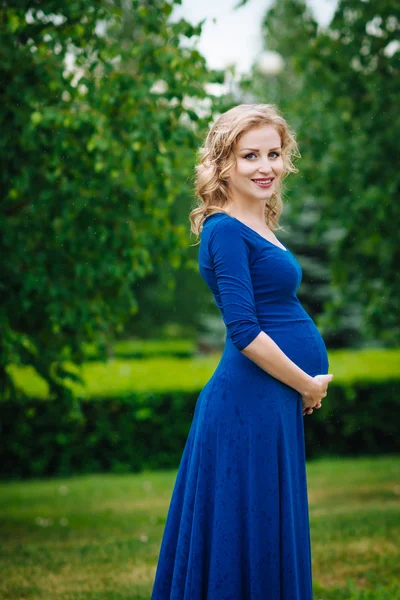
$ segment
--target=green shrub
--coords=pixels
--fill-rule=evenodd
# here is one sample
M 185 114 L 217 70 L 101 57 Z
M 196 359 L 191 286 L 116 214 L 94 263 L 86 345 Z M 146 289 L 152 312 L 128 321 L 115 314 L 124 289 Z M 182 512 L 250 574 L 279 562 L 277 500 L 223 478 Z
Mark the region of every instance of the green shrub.
M 192 357 L 195 353 L 196 349 L 196 345 L 194 341 L 183 339 L 160 340 L 156 339 L 140 340 L 131 339 L 129 340 L 120 340 L 113 343 L 108 351 L 114 358 L 143 358 L 169 356 L 184 358 Z M 91 361 L 101 359 L 101 352 L 95 346 L 87 344 L 85 347 L 85 353 L 86 359 Z
M 195 360 L 173 359 L 157 359 L 134 361 L 114 361 L 108 364 L 92 363 L 85 365 L 84 377 L 88 384 L 85 390 L 80 389 L 82 410 L 80 419 L 71 413 L 71 407 L 51 400 L 41 382 L 26 370 L 13 368 L 13 376 L 36 398 L 26 397 L 18 402 L 9 401 L 1 403 L 1 423 L 0 476 L 4 478 L 56 475 L 105 471 L 118 472 L 177 467 L 190 427 L 199 393 L 212 374 L 220 355 Z M 398 398 L 400 390 L 399 351 L 371 351 L 330 353 L 331 371 L 335 376 L 322 409 L 305 418 L 306 456 L 374 454 L 400 451 Z
M 20 403 L 6 402 L 2 404 L 2 448 L 0 452 L 0 476 L 5 477 L 21 477 L 109 471 L 118 472 L 174 467 L 178 465 L 191 423 L 199 391 L 193 392 L 133 393 L 116 398 L 88 399 L 82 401 L 82 418 L 78 421 L 71 418 L 68 410 L 63 411 L 59 404 L 50 400 L 30 399 Z M 398 404 L 400 381 L 359 383 L 343 386 L 338 384 L 332 385 L 325 410 L 315 411 L 312 416 L 305 417 L 306 444 L 307 456 L 374 454 L 400 451 Z

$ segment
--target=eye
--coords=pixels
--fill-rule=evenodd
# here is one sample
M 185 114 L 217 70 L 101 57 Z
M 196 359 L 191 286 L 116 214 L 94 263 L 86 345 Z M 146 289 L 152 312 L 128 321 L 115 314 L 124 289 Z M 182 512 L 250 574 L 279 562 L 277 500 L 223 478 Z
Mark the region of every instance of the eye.
M 280 153 L 275 151 L 273 151 L 269 153 L 269 156 L 273 157 L 271 158 L 276 158 L 280 156 Z M 249 160 L 253 160 L 253 159 L 249 157 L 256 157 L 256 154 L 252 152 L 244 156 L 244 158 Z

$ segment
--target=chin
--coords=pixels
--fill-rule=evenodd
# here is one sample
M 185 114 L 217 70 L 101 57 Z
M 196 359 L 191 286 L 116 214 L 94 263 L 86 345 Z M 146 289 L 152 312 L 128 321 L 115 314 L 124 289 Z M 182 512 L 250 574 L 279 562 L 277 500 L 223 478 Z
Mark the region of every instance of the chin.
M 260 196 L 264 198 L 268 198 L 272 196 L 274 194 L 275 190 L 274 188 L 270 189 L 265 189 L 267 190 L 259 189 L 255 194 L 253 190 L 253 195 L 256 197 L 260 197 Z

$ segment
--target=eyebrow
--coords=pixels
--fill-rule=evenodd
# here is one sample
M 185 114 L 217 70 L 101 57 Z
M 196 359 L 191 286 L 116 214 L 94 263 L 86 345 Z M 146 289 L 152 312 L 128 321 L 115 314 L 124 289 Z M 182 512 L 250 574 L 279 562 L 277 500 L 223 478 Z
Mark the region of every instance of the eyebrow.
M 239 150 L 241 151 L 246 150 L 257 151 L 258 153 L 259 149 L 251 148 L 243 148 L 241 149 Z M 275 147 L 273 148 L 272 148 L 268 151 L 277 150 L 281 150 L 281 147 Z

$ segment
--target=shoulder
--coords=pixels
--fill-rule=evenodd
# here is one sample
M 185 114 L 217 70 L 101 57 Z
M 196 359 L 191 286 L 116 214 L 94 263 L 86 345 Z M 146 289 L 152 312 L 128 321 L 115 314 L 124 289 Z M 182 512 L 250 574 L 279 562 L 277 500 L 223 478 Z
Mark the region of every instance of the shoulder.
M 223 250 L 232 253 L 240 249 L 245 250 L 247 246 L 246 240 L 243 234 L 243 229 L 240 222 L 237 220 L 224 213 L 215 213 L 211 217 L 208 226 L 210 227 L 209 242 L 209 249 L 212 254 L 219 250 Z
M 240 226 L 240 222 L 230 216 L 226 214 L 221 212 L 222 213 L 215 213 L 209 217 L 210 221 L 208 225 L 210 228 L 210 239 L 213 238 L 223 239 L 225 236 L 231 238 L 232 236 L 241 237 L 242 232 L 242 228 Z

